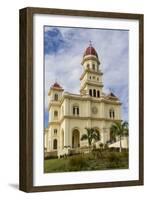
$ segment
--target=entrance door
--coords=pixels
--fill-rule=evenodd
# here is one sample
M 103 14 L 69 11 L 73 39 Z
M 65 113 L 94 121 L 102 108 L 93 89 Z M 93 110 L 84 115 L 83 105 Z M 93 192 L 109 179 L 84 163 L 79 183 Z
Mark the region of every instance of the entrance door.
M 80 133 L 78 129 L 74 129 L 72 133 L 72 148 L 75 148 L 80 147 Z

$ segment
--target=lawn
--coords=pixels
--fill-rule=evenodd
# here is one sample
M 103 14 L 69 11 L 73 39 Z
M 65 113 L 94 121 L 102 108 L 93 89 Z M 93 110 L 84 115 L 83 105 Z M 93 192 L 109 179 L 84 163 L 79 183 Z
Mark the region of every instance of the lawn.
M 96 151 L 98 152 L 94 152 L 87 154 L 81 155 L 76 155 L 70 156 L 66 158 L 56 159 L 49 159 L 45 160 L 44 165 L 44 171 L 45 173 L 54 172 L 60 172 L 79 171 L 83 171 L 98 170 L 117 169 L 127 169 L 128 167 L 128 152 L 118 152 L 100 151 Z

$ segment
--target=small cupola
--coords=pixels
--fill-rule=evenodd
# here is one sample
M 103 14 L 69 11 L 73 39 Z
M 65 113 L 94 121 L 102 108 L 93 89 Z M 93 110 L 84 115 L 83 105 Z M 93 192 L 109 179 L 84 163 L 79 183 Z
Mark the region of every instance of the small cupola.
M 51 94 L 58 93 L 56 94 L 61 93 L 65 90 L 60 86 L 60 84 L 56 82 L 55 82 L 50 88 L 48 95 L 50 96 Z
M 58 84 L 60 83 L 55 82 L 51 87 L 51 88 L 56 89 L 62 89 L 62 87 Z

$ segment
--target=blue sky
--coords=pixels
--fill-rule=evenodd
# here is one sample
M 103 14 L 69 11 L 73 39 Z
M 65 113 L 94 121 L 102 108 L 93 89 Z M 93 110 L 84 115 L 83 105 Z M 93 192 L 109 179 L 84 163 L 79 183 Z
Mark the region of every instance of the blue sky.
M 103 72 L 104 92 L 109 93 L 111 89 L 120 99 L 122 103 L 122 116 L 123 120 L 128 120 L 128 71 L 129 36 L 129 32 L 126 30 L 120 30 L 98 29 L 60 27 L 56 27 L 44 26 L 44 41 L 45 75 L 45 128 L 48 124 L 48 91 L 51 85 L 56 81 L 67 91 L 74 93 L 79 93 L 80 86 L 80 82 L 79 78 L 83 70 L 81 64 L 83 54 L 85 50 L 89 45 L 89 42 L 91 39 L 93 47 L 96 49 L 101 63 L 100 67 Z

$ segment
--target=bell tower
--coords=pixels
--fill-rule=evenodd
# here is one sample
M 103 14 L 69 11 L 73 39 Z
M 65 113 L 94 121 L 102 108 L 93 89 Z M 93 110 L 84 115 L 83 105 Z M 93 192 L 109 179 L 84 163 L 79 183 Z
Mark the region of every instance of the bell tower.
M 64 89 L 56 82 L 51 86 L 51 87 L 48 94 L 50 100 L 49 107 L 49 113 L 50 119 L 49 117 L 49 122 L 54 122 L 59 121 L 60 117 L 60 100 L 61 100 Z
M 81 64 L 83 68 L 83 72 L 80 78 L 81 83 L 80 86 L 80 93 L 84 95 L 88 95 L 96 98 L 100 98 L 102 94 L 103 85 L 102 78 L 103 73 L 101 72 L 100 67 L 100 63 L 97 52 L 96 51 L 94 47 L 92 45 L 90 40 L 90 42 L 89 47 L 85 50 Z

